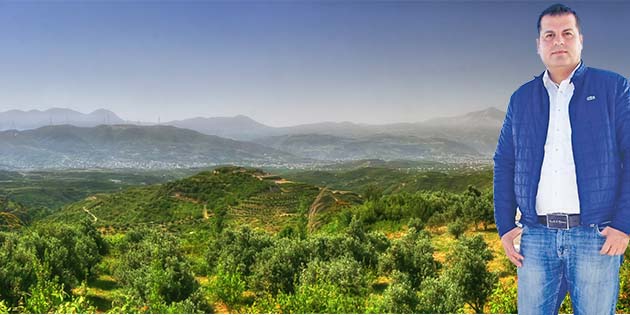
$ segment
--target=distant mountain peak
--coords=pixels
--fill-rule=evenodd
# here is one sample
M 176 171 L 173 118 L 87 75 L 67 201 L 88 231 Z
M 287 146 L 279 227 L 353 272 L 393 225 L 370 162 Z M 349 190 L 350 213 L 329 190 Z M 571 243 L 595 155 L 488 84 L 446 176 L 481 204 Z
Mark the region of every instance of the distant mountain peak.
M 247 140 L 251 140 L 261 133 L 265 134 L 274 129 L 275 128 L 260 123 L 245 115 L 237 115 L 230 117 L 199 117 L 188 119 L 167 122 L 164 124 L 175 126 L 181 128 L 191 129 L 209 135 L 215 135 L 234 139 Z
M 442 117 L 430 119 L 422 123 L 423 125 L 449 127 L 465 128 L 474 127 L 488 127 L 495 128 L 502 123 L 506 113 L 494 107 L 489 107 L 482 110 L 470 112 L 462 115 L 446 117 Z
M 53 107 L 45 110 L 30 110 L 26 111 L 20 110 L 13 110 L 0 112 L 0 130 L 16 129 L 21 130 L 34 129 L 45 126 L 66 124 L 75 126 L 88 127 L 96 126 L 102 124 L 117 124 L 125 122 L 114 113 L 108 110 L 103 109 L 99 109 L 87 114 L 82 113 L 68 108 Z
M 115 113 L 107 109 L 100 108 L 100 109 L 95 110 L 90 113 L 89 114 L 89 115 L 102 114 L 106 114 L 115 115 Z
M 465 115 L 465 116 L 474 117 L 480 117 L 497 118 L 502 118 L 505 116 L 505 112 L 502 111 L 494 107 L 488 107 L 488 108 L 478 111 L 470 112 L 466 114 Z

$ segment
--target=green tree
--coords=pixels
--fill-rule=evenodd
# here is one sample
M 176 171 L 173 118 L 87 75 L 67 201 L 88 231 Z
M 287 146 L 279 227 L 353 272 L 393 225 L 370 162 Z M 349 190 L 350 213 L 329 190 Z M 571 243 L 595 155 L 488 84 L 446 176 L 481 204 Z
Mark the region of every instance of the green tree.
M 125 295 L 114 301 L 116 311 L 125 312 L 159 312 L 171 309 L 188 309 L 193 306 L 192 312 L 207 310 L 207 306 L 199 298 L 199 285 L 195 279 L 190 265 L 179 248 L 176 239 L 168 234 L 146 229 L 129 231 L 116 250 L 121 260 L 114 270 L 114 275 L 123 287 Z M 150 306 L 144 310 L 143 306 Z
M 413 229 L 409 229 L 408 233 L 402 238 L 393 242 L 393 243 L 381 257 L 379 265 L 380 272 L 390 273 L 396 270 L 407 274 L 412 287 L 418 289 L 425 278 L 436 277 L 440 265 L 433 257 L 434 251 L 429 234 L 423 231 L 418 232 Z
M 447 277 L 457 285 L 463 299 L 476 313 L 483 313 L 485 304 L 488 298 L 492 293 L 497 279 L 497 275 L 489 271 L 487 265 L 493 256 L 491 251 L 480 235 L 469 238 L 464 237 L 456 244 L 451 252 L 447 255 L 448 267 L 445 271 L 445 276 Z
M 370 201 L 375 201 L 379 200 L 382 196 L 383 194 L 383 190 L 374 184 L 370 184 L 365 187 L 365 188 L 363 192 L 363 196 L 365 200 Z
M 236 230 L 226 230 L 217 237 L 210 240 L 206 256 L 208 265 L 208 269 L 211 273 L 219 263 L 223 264 L 224 271 L 232 273 L 239 273 L 245 276 L 249 276 L 252 272 L 252 268 L 255 262 L 255 256 L 264 249 L 271 246 L 273 242 L 270 236 L 263 232 L 256 232 L 246 225 Z
M 458 219 L 453 222 L 449 223 L 447 227 L 448 232 L 456 239 L 459 239 L 463 234 L 466 230 L 466 224 L 462 219 Z
M 464 302 L 456 284 L 447 277 L 442 276 L 438 278 L 428 278 L 423 281 L 421 290 L 420 290 L 418 299 L 419 303 L 415 311 L 417 313 L 461 313 L 464 305 Z
M 91 313 L 96 313 L 96 308 L 87 300 L 85 296 L 75 296 L 66 292 L 63 287 L 56 278 L 51 280 L 47 278 L 50 276 L 41 274 L 39 281 L 30 289 L 30 293 L 25 297 L 25 306 L 16 308 L 21 312 L 28 313 Z M 38 273 L 46 273 L 42 268 Z
M 301 285 L 334 284 L 343 294 L 359 295 L 363 294 L 367 288 L 367 280 L 365 275 L 365 271 L 360 263 L 353 258 L 345 256 L 328 262 L 317 260 L 311 261 L 302 272 L 299 279 Z
M 297 239 L 280 238 L 276 241 L 273 246 L 265 248 L 256 256 L 252 274 L 250 278 L 252 286 L 259 292 L 267 292 L 275 295 L 280 292 L 293 293 L 300 273 L 310 259 L 310 252 L 307 246 L 307 242 Z
M 210 287 L 210 291 L 215 294 L 218 298 L 232 308 L 233 308 L 242 303 L 242 295 L 246 288 L 246 283 L 242 275 L 238 272 L 227 270 L 221 263 L 217 268 L 217 272 L 214 279 L 212 281 Z
M 23 293 L 29 291 L 27 290 L 37 282 L 37 276 L 35 272 L 37 265 L 37 259 L 32 248 L 25 246 L 20 236 L 16 233 L 6 233 L 0 232 L 0 288 L 0 300 L 4 300 L 7 306 L 17 306 L 20 299 L 23 298 Z
M 402 272 L 394 271 L 392 274 L 392 282 L 384 292 L 379 311 L 385 313 L 392 313 L 396 314 L 409 313 L 415 313 L 419 302 L 418 296 L 407 274 Z

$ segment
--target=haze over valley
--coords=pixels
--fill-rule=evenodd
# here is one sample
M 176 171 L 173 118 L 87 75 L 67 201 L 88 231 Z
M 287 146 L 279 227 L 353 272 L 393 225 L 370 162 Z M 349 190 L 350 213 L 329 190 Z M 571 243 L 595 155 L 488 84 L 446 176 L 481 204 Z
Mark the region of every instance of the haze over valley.
M 310 168 L 342 162 L 360 160 L 382 160 L 437 161 L 451 163 L 487 164 L 492 155 L 502 121 L 505 113 L 494 108 L 490 108 L 457 116 L 432 119 L 423 122 L 375 125 L 346 122 L 326 122 L 286 127 L 267 126 L 243 115 L 228 117 L 194 118 L 157 124 L 127 121 L 111 111 L 102 109 L 86 114 L 64 108 L 54 108 L 44 111 L 26 111 L 12 110 L 0 113 L 0 168 L 11 170 L 99 168 L 164 169 L 199 167 L 227 164 L 277 168 Z

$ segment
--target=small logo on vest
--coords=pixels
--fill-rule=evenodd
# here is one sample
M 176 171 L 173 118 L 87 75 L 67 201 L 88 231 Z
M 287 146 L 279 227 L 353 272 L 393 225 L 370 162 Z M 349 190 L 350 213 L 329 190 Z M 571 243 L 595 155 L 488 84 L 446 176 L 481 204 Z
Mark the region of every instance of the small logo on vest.
M 588 101 L 591 101 L 596 99 L 597 98 L 593 95 L 589 96 L 585 99 Z

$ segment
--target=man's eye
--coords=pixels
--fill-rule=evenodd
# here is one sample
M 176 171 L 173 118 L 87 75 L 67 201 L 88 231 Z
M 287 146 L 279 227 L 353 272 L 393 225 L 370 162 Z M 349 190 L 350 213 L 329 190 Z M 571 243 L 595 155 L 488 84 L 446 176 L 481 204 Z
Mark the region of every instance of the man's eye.
M 546 39 L 549 39 L 553 37 L 553 35 L 551 34 L 547 34 L 543 37 Z
M 569 32 L 568 32 L 564 34 L 566 35 L 565 36 L 569 37 L 573 37 L 573 33 Z

